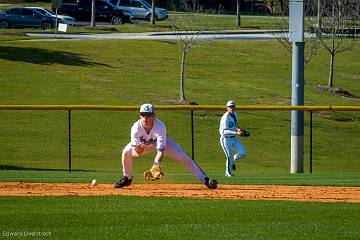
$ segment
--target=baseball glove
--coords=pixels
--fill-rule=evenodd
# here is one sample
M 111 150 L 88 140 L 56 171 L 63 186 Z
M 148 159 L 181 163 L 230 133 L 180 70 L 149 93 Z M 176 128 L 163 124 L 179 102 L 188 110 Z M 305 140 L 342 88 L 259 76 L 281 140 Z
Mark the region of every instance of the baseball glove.
M 240 136 L 245 137 L 249 137 L 250 135 L 250 133 L 245 130 L 240 130 Z
M 153 181 L 161 179 L 162 176 L 164 176 L 164 174 L 161 169 L 159 165 L 153 165 L 150 170 L 149 170 L 145 172 L 144 173 L 144 177 L 146 180 L 150 180 Z

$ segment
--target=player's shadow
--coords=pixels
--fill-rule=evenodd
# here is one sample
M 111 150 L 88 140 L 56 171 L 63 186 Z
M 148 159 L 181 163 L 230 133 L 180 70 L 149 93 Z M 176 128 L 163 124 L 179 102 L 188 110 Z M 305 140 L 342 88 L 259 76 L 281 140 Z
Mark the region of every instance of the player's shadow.
M 84 55 L 70 52 L 50 50 L 48 49 L 28 47 L 20 47 L 4 46 L 0 46 L 0 59 L 19 62 L 24 62 L 28 63 L 45 65 L 58 64 L 66 65 L 85 66 L 99 66 L 112 67 L 106 64 L 94 62 L 87 60 Z

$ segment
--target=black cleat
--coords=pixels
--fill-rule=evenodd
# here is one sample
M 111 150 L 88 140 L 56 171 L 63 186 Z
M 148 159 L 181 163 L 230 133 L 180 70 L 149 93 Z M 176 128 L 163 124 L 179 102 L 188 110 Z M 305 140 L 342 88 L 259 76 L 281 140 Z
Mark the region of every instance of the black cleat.
M 236 169 L 236 167 L 235 162 L 232 166 L 232 170 L 235 171 Z
M 132 179 L 128 179 L 127 177 L 124 177 L 122 178 L 112 186 L 115 188 L 120 188 L 131 185 L 132 181 Z
M 213 179 L 209 179 L 207 176 L 205 179 L 205 185 L 210 189 L 216 189 L 217 187 L 217 180 Z

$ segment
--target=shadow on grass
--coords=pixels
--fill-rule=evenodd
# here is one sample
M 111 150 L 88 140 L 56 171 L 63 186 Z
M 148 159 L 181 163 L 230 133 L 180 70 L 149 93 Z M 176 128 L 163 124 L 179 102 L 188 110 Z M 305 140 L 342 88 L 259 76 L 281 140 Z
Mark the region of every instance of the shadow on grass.
M 39 168 L 33 168 L 23 167 L 12 165 L 0 165 L 0 170 L 27 170 L 44 171 L 60 171 L 64 172 L 65 171 L 69 171 L 69 169 L 61 169 Z M 93 172 L 95 171 L 84 170 L 80 170 L 76 169 L 78 170 L 71 170 L 71 172 Z
M 93 62 L 85 60 L 82 54 L 78 54 L 69 52 L 48 50 L 48 49 L 35 48 L 13 47 L 8 47 L 0 46 L 0 59 L 12 61 L 25 62 L 29 63 L 46 65 L 55 64 L 69 65 L 82 66 L 99 66 L 112 67 L 106 64 Z

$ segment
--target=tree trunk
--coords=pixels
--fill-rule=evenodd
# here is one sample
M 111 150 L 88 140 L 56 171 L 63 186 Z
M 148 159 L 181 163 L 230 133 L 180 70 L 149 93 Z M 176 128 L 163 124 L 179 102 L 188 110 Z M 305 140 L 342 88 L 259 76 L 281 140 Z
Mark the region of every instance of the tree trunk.
M 96 23 L 95 25 L 95 12 L 96 4 L 96 0 L 92 0 L 91 9 L 91 25 L 89 26 L 94 27 L 95 27 Z
M 328 83 L 328 87 L 331 88 L 333 87 L 333 82 L 334 66 L 334 61 L 335 53 L 333 52 L 331 52 L 330 64 L 329 75 Z
M 241 23 L 240 8 L 240 0 L 237 0 L 237 15 L 236 26 L 239 27 L 240 27 Z
M 316 0 L 318 1 L 317 4 L 317 22 L 318 28 L 320 28 L 321 30 L 322 24 L 322 7 L 321 0 Z
M 184 73 L 185 65 L 186 55 L 186 51 L 182 50 L 182 55 L 181 68 L 180 85 L 180 99 L 181 101 L 186 100 L 184 90 Z
M 284 13 L 284 0 L 280 0 L 280 7 L 281 13 L 285 14 Z
M 155 15 L 156 15 L 155 8 L 155 0 L 152 0 L 152 7 L 151 20 L 151 24 L 154 25 L 155 25 L 156 18 Z

